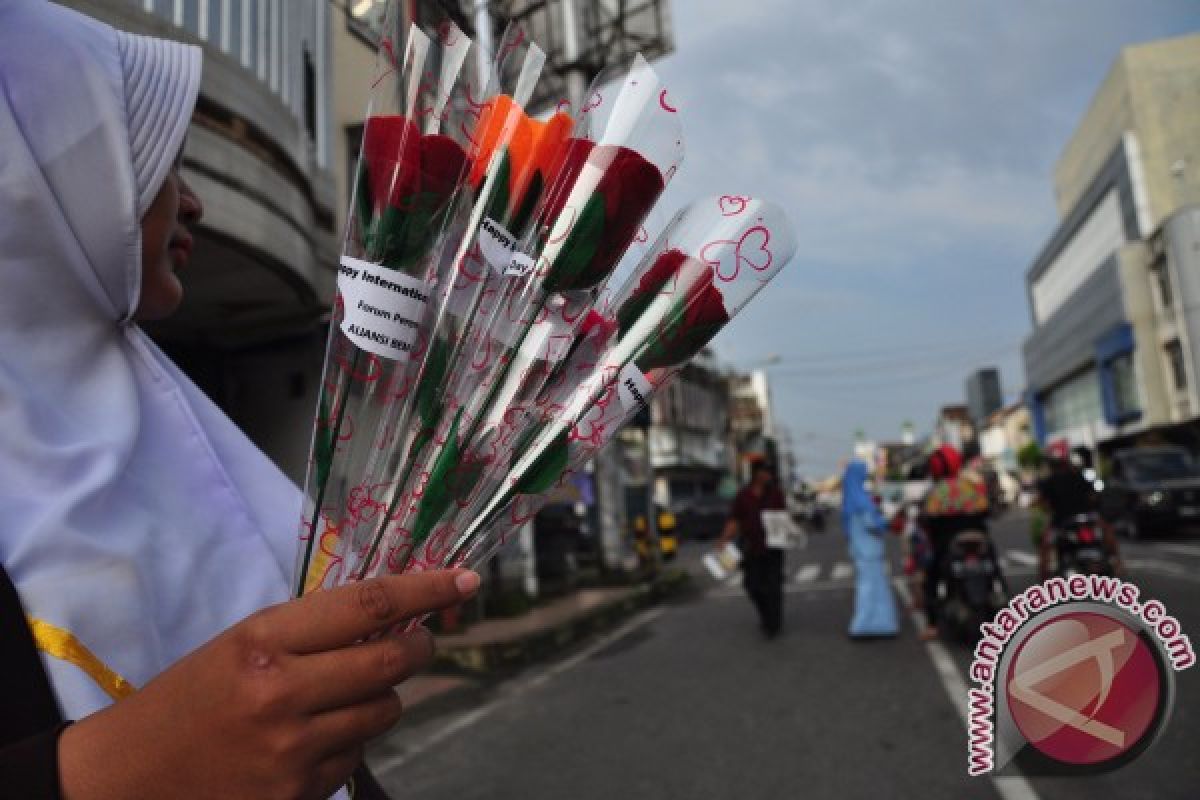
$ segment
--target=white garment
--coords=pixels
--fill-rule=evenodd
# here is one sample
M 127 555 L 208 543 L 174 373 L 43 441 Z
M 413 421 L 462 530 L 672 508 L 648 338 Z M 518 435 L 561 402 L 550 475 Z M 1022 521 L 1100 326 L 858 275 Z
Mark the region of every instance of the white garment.
M 299 492 L 129 319 L 136 306 L 140 281 L 140 213 L 157 192 L 181 144 L 196 97 L 200 66 L 197 48 L 127 36 L 84 16 L 43 0 L 0 0 L 0 555 L 29 615 L 71 632 L 107 666 L 139 688 L 176 660 L 256 609 L 287 598 L 300 504 Z M 79 718 L 111 703 L 110 697 L 79 668 L 45 654 L 43 658 L 66 717 Z

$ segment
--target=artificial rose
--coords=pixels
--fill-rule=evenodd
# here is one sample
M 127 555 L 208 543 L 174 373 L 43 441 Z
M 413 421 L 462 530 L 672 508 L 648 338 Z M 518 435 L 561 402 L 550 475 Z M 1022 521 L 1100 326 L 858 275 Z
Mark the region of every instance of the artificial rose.
M 388 207 L 399 207 L 417 191 L 420 166 L 420 131 L 408 118 L 398 115 L 371 116 L 366 122 L 362 144 L 362 171 L 359 179 L 365 186 L 360 185 L 361 196 L 370 199 L 371 205 L 365 209 L 360 206 L 359 213 L 367 212 L 366 220 L 376 218 Z
M 681 365 L 706 345 L 729 320 L 723 297 L 713 282 L 714 274 L 710 267 L 676 249 L 662 253 L 643 275 L 635 289 L 619 307 L 616 314 L 622 337 L 628 334 L 638 320 L 654 306 L 654 300 L 659 297 L 670 297 L 670 306 L 657 324 L 655 336 L 648 341 L 634 361 L 643 372 L 658 368 Z
M 573 139 L 568 144 L 554 187 L 542 214 L 544 229 L 550 233 L 561 214 L 571 214 L 567 238 L 555 255 L 545 281 L 545 289 L 550 292 L 593 288 L 607 278 L 632 240 L 640 224 L 665 187 L 663 177 L 656 167 L 634 151 L 618 145 L 595 145 L 587 140 Z M 567 204 L 572 198 L 581 199 L 575 188 L 585 168 L 601 173 L 581 207 L 567 209 Z
M 422 135 L 411 121 L 400 115 L 382 115 L 369 118 L 366 123 L 357 191 L 357 229 L 366 259 L 397 269 L 411 266 L 427 253 L 443 224 L 453 196 L 464 176 L 467 160 L 462 148 L 451 138 L 440 134 Z
M 489 169 L 496 169 L 498 173 L 487 208 L 489 215 L 519 233 L 527 224 L 561 157 L 573 123 L 568 115 L 558 112 L 544 122 L 528 117 L 510 96 L 500 95 L 485 104 L 474 136 L 475 146 L 469 180 L 476 191 L 482 187 Z M 493 165 L 493 160 L 499 150 L 501 159 Z

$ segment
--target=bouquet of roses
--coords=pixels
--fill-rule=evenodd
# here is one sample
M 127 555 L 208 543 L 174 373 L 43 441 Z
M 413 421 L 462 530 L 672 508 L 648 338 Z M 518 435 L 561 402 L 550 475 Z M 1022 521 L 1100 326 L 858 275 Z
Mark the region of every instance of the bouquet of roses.
M 297 594 L 379 574 L 473 562 L 492 551 L 510 528 L 539 508 L 541 495 L 569 477 L 718 331 L 792 255 L 792 235 L 777 208 L 743 196 L 694 204 L 677 216 L 650 249 L 644 221 L 681 162 L 683 140 L 678 116 L 653 70 L 639 55 L 627 69 L 599 77 L 574 115 L 561 107 L 543 119 L 525 111 L 545 58 L 517 29 L 503 37 L 497 56 L 470 59 L 491 65 L 490 74 L 472 83 L 462 70 L 474 46 L 452 25 L 432 36 L 412 28 L 401 61 L 385 36 L 361 153 L 305 493 L 295 587 Z M 611 277 L 627 251 L 642 255 L 619 291 Z
M 428 346 L 422 334 L 438 311 L 443 291 L 444 252 L 451 246 L 456 224 L 472 201 L 469 178 L 479 171 L 474 139 L 488 104 L 500 91 L 499 68 L 515 61 L 521 65 L 515 82 L 534 83 L 545 57 L 533 46 L 507 48 L 504 62 L 493 62 L 492 71 L 473 83 L 464 67 L 473 62 L 474 45 L 453 24 L 445 24 L 432 36 L 414 25 L 408 32 L 402 58 L 397 56 L 393 37 L 383 37 L 363 137 L 343 253 L 340 259 L 336 299 L 314 429 L 301 525 L 295 584 L 297 595 L 335 568 L 341 552 L 345 511 L 358 505 L 355 479 L 378 461 L 372 447 L 378 431 L 409 407 L 413 370 L 423 362 Z M 492 180 L 498 169 L 489 165 L 482 170 Z

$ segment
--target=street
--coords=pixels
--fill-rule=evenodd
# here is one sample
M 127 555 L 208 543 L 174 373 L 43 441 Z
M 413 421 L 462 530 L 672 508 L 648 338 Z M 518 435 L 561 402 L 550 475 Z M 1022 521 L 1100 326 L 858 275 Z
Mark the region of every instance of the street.
M 1200 775 L 1194 752 L 1200 732 L 1200 680 L 1195 669 L 1177 675 L 1177 700 L 1164 736 L 1138 760 L 1113 774 L 1085 779 L 967 777 L 962 690 L 969 653 L 964 644 L 946 641 L 927 645 L 918 640 L 907 611 L 899 638 L 857 643 L 844 634 L 851 611 L 853 575 L 836 522 L 825 533 L 812 535 L 807 549 L 789 554 L 785 633 L 774 642 L 763 639 L 740 587 L 715 584 L 697 563 L 704 546 L 690 543 L 680 557 L 691 566 L 699 589 L 686 600 L 644 612 L 616 631 L 556 661 L 528 670 L 438 714 L 417 714 L 376 747 L 370 760 L 383 783 L 397 798 L 634 798 L 827 797 L 1194 798 Z M 1194 638 L 1200 627 L 1200 536 L 1192 534 L 1123 545 L 1129 576 L 1147 595 L 1159 598 Z M 1015 593 L 1032 582 L 1034 570 L 1026 516 L 1014 511 L 994 524 L 994 533 Z

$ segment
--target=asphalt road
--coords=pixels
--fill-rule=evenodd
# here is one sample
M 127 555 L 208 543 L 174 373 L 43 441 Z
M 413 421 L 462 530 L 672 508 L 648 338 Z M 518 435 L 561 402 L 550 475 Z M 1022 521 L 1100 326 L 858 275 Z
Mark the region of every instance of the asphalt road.
M 1200 667 L 1178 674 L 1176 707 L 1164 736 L 1136 762 L 1106 777 L 1074 778 L 968 778 L 960 689 L 969 656 L 965 645 L 920 643 L 906 612 L 901 636 L 891 641 L 857 642 L 844 635 L 851 611 L 853 579 L 841 534 L 834 527 L 789 556 L 785 633 L 771 642 L 759 634 L 750 604 L 736 586 L 718 585 L 697 567 L 698 592 L 686 600 L 644 613 L 617 631 L 555 661 L 403 724 L 372 754 L 374 769 L 396 798 L 519 798 L 523 800 L 639 798 L 971 798 L 1200 797 L 1200 766 L 1194 756 L 1200 733 Z M 1158 597 L 1200 644 L 1200 535 L 1126 546 L 1131 576 L 1147 596 Z M 1027 519 L 1015 513 L 999 521 L 994 532 L 1016 592 L 1033 580 Z M 693 564 L 703 550 L 693 544 L 681 557 Z

